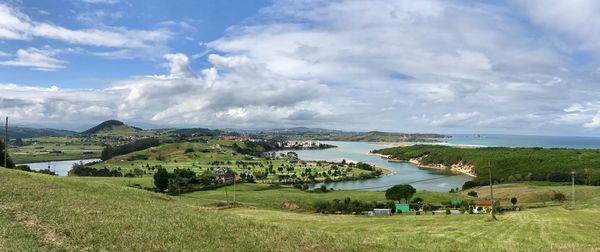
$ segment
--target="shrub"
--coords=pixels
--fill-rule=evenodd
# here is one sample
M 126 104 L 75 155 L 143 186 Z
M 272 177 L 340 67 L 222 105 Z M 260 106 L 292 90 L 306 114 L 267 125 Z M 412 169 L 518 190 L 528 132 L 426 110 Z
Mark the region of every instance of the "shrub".
M 466 194 L 469 196 L 474 197 L 478 197 L 478 195 L 476 191 L 471 191 Z
M 14 168 L 19 170 L 31 172 L 32 171 L 28 165 L 18 165 Z
M 445 211 L 446 215 L 450 215 L 451 214 L 451 210 L 448 208 L 447 207 Z
M 561 202 L 566 200 L 566 196 L 564 194 L 560 192 L 556 192 L 553 197 L 554 202 L 555 201 L 557 201 Z

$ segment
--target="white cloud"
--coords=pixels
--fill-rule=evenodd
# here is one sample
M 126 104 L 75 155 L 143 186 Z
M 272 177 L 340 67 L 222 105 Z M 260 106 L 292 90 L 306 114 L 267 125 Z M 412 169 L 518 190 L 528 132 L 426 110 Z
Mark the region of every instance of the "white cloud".
M 595 0 L 560 0 L 551 2 L 540 0 L 532 0 L 528 1 L 513 1 L 515 6 L 519 7 L 525 11 L 529 19 L 534 23 L 541 26 L 550 31 L 559 33 L 573 39 L 578 42 L 576 48 L 595 51 L 596 53 L 600 53 L 600 34 L 591 31 L 596 31 L 600 29 L 600 17 L 598 14 L 600 11 L 600 2 Z
M 600 37 L 592 32 L 597 25 L 597 3 L 581 1 L 569 5 L 560 0 L 555 7 L 539 1 L 510 4 L 431 0 L 359 1 L 278 1 L 241 25 L 229 28 L 223 37 L 211 42 L 199 42 L 203 52 L 195 54 L 168 54 L 151 48 L 167 40 L 171 29 L 189 29 L 188 22 L 167 21 L 159 25 L 163 29 L 138 31 L 112 27 L 78 30 L 37 22 L 17 11 L 0 12 L 0 37 L 8 39 L 32 39 L 39 36 L 64 41 L 113 48 L 94 53 L 99 56 L 111 58 L 132 57 L 136 48 L 146 48 L 156 55 L 163 55 L 170 72 L 164 75 L 136 76 L 113 82 L 108 90 L 93 91 L 110 95 L 119 103 L 99 104 L 90 110 L 104 111 L 105 106 L 118 118 L 152 122 L 249 125 L 317 125 L 335 128 L 358 129 L 378 129 L 394 131 L 443 131 L 448 129 L 468 132 L 501 129 L 507 132 L 535 129 L 540 131 L 587 132 L 596 128 L 600 110 L 597 69 L 599 64 L 593 56 L 582 64 L 578 55 L 582 50 L 596 50 Z M 189 60 L 204 59 L 206 54 L 209 66 L 194 73 Z M 516 10 L 524 6 L 526 18 Z
M 105 47 L 132 48 L 151 48 L 160 45 L 172 37 L 172 32 L 166 28 L 162 28 L 154 30 L 143 30 L 127 29 L 120 27 L 106 27 L 102 29 L 85 29 L 75 30 L 49 23 L 32 21 L 30 17 L 24 14 L 18 10 L 5 4 L 0 4 L 0 39 L 21 40 L 29 40 L 35 37 L 50 39 L 61 41 L 66 43 Z
M 114 118 L 167 124 L 190 125 L 196 124 L 211 125 L 259 125 L 270 126 L 292 124 L 297 121 L 306 121 L 319 115 L 330 113 L 331 108 L 317 100 L 328 92 L 328 88 L 317 82 L 284 79 L 258 66 L 253 66 L 254 71 L 229 71 L 219 75 L 217 68 L 213 67 L 202 70 L 202 77 L 197 77 L 191 70 L 187 56 L 183 54 L 168 54 L 163 57 L 168 61 L 170 75 L 158 75 L 133 77 L 114 82 L 109 88 L 102 90 L 62 90 L 55 86 L 44 88 L 23 86 L 12 84 L 0 84 L 0 114 L 6 114 L 21 122 L 41 122 L 45 120 L 66 121 L 76 118 L 81 121 Z M 220 57 L 224 62 L 236 61 L 236 58 Z
M 600 113 L 599 113 L 595 115 L 594 115 L 591 120 L 590 122 L 584 123 L 584 125 L 583 126 L 587 128 L 596 128 L 600 127 Z
M 55 71 L 65 67 L 66 61 L 60 60 L 52 57 L 57 54 L 55 51 L 49 50 L 43 50 L 35 48 L 30 48 L 26 49 L 19 49 L 16 54 L 16 58 L 13 60 L 4 61 L 0 61 L 0 65 L 22 67 L 27 67 L 35 70 L 46 71 Z
M 168 54 L 164 55 L 165 59 L 169 60 L 168 66 L 170 70 L 170 78 L 195 78 L 196 76 L 189 65 L 190 63 L 188 57 L 184 54 L 179 53 L 175 54 Z

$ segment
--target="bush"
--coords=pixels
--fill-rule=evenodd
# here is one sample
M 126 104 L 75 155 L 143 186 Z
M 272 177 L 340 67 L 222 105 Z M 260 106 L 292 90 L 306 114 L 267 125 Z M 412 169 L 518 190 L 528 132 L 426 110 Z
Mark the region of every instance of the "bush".
M 34 171 L 32 172 L 36 172 L 38 173 L 50 175 L 57 176 L 57 174 L 49 169 L 43 169 L 38 171 Z
M 560 192 L 556 192 L 553 197 L 553 200 L 556 201 L 562 202 L 566 200 L 566 196 L 562 193 Z
M 471 191 L 466 194 L 469 196 L 474 197 L 478 197 L 478 195 L 476 191 Z
M 445 211 L 446 215 L 450 215 L 451 214 L 451 210 L 448 208 L 447 207 Z
M 31 172 L 32 171 L 30 167 L 27 165 L 18 165 L 14 168 L 19 170 Z

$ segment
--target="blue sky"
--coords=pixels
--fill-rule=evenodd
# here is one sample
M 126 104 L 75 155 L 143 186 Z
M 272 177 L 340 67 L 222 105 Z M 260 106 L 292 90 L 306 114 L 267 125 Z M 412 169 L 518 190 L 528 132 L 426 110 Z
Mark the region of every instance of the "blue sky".
M 84 29 L 101 26 L 125 27 L 131 29 L 152 30 L 167 27 L 177 34 L 165 43 L 164 53 L 175 51 L 191 55 L 202 53 L 209 49 L 199 44 L 220 38 L 228 27 L 242 23 L 246 19 L 255 15 L 258 10 L 268 5 L 271 1 L 177 1 L 177 5 L 166 1 L 100 1 L 88 3 L 84 1 L 16 1 L 9 4 L 36 21 L 53 23 L 71 29 Z M 63 70 L 32 74 L 31 69 L 20 67 L 1 67 L 0 72 L 3 82 L 21 83 L 46 86 L 57 85 L 66 88 L 104 88 L 112 80 L 123 78 L 133 75 L 150 74 L 163 71 L 158 61 L 162 55 L 158 54 L 145 58 L 120 59 L 96 57 L 81 53 L 65 53 L 59 58 L 67 62 Z M 80 45 L 58 40 L 44 39 L 34 39 L 26 41 L 4 41 L 0 46 L 0 50 L 7 53 L 15 52 L 19 49 L 28 47 L 77 48 L 98 52 L 110 52 L 119 50 L 111 47 Z M 206 67 L 206 62 L 199 61 L 192 62 L 195 67 Z M 173 21 L 179 24 L 165 24 Z
M 117 119 L 134 124 L 172 127 L 251 128 L 304 126 L 354 130 L 377 130 L 407 132 L 539 134 L 560 135 L 598 135 L 600 126 L 600 53 L 600 35 L 591 31 L 600 30 L 600 2 L 589 0 L 560 0 L 550 5 L 545 1 L 439 1 L 435 0 L 311 1 L 146 1 L 112 0 L 35 1 L 14 0 L 0 3 L 0 115 L 10 116 L 17 124 L 78 129 L 109 119 Z

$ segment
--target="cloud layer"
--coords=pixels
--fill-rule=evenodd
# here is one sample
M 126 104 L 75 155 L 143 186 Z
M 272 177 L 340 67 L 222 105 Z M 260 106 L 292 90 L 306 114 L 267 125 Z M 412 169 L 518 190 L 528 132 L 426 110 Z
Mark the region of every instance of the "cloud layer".
M 599 74 L 598 54 L 600 37 L 589 30 L 600 26 L 600 5 L 593 1 L 558 1 L 550 7 L 545 1 L 510 2 L 506 4 L 468 3 L 442 0 L 368 1 L 278 1 L 241 25 L 229 28 L 222 38 L 202 45 L 208 47 L 202 52 L 162 54 L 168 74 L 136 76 L 114 81 L 104 90 L 68 90 L 36 88 L 10 84 L 0 86 L 1 96 L 0 111 L 25 121 L 115 118 L 166 125 L 202 125 L 251 127 L 304 125 L 348 129 L 403 131 L 534 133 L 547 134 L 595 134 L 600 127 Z M 152 47 L 169 39 L 172 33 L 167 29 L 147 30 L 116 28 L 74 30 L 48 23 L 36 22 L 18 11 L 0 5 L 0 39 L 26 40 L 39 37 L 71 43 L 116 49 L 97 55 L 112 58 L 127 57 L 129 49 Z M 1 61 L 1 65 L 26 66 L 40 70 L 62 69 L 67 63 L 54 57 L 51 51 L 29 48 L 19 50 L 13 59 Z M 203 60 L 204 69 L 194 71 L 191 62 Z

